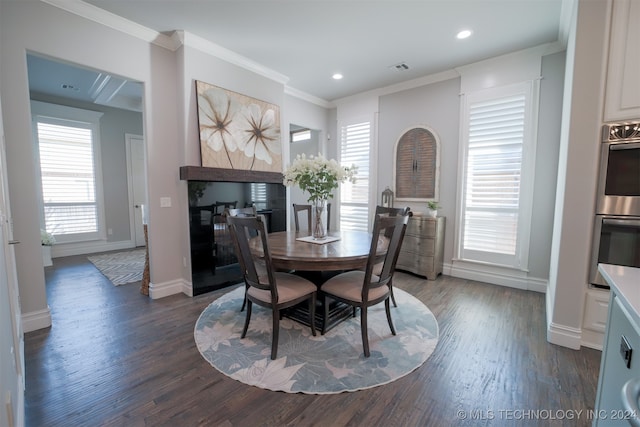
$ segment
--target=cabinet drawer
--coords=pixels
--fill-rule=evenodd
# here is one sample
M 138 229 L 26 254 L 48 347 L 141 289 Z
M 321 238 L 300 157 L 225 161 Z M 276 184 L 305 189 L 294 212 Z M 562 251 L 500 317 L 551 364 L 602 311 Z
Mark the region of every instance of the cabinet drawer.
M 413 252 L 417 257 L 419 253 L 420 254 L 428 256 L 433 256 L 435 253 L 435 239 L 431 238 L 420 238 L 412 236 L 405 236 L 405 237 L 402 243 L 401 250 L 403 252 Z
M 427 237 L 434 237 L 436 233 L 436 229 L 437 221 L 434 219 L 429 219 L 423 218 L 417 219 L 411 218 L 408 223 L 406 231 L 406 234 Z
M 407 252 L 400 252 L 396 266 L 397 269 L 404 269 L 423 275 L 427 275 L 427 273 L 435 272 L 435 259 L 433 256 L 425 257 L 419 255 L 415 253 Z

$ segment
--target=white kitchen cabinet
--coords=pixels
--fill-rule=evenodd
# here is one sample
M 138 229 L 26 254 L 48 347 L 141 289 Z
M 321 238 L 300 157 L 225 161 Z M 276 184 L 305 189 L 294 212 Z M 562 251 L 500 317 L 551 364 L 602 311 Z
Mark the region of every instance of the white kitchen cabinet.
M 640 67 L 640 1 L 634 0 L 613 0 L 609 47 L 609 53 L 605 99 L 604 122 L 616 122 L 640 118 Z
M 611 288 L 611 299 L 600 370 L 593 422 L 595 427 L 624 426 L 629 426 L 628 418 L 635 416 L 640 418 L 640 414 L 630 412 L 625 410 L 622 403 L 621 392 L 623 386 L 628 380 L 640 378 L 640 315 L 638 311 L 640 300 L 640 269 L 608 265 L 604 266 L 610 274 L 603 274 Z

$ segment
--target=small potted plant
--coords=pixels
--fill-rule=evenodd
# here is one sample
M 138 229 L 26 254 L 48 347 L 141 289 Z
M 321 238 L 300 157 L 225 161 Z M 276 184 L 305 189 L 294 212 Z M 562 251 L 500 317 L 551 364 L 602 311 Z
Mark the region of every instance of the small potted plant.
M 428 214 L 431 217 L 435 218 L 437 215 L 437 211 L 440 207 L 438 202 L 434 200 L 432 200 L 427 202 Z
M 55 239 L 53 235 L 45 230 L 41 228 L 41 241 L 43 257 L 43 263 L 45 267 L 52 265 L 51 250 L 51 246 L 55 243 Z

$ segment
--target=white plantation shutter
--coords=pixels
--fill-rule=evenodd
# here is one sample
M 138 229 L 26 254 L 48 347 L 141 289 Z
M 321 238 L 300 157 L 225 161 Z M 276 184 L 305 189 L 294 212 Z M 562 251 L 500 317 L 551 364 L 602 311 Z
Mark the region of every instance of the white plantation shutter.
M 257 210 L 267 209 L 268 205 L 267 183 L 251 183 L 250 188 L 251 196 L 251 200 L 255 205 Z
M 340 230 L 355 230 L 368 231 L 369 185 L 370 169 L 371 123 L 367 121 L 343 126 L 341 130 L 341 140 L 340 165 L 345 166 L 357 165 L 356 184 L 348 182 L 340 184 Z
M 98 136 L 100 113 L 33 101 L 32 106 L 34 128 L 40 171 L 43 228 L 54 235 L 58 243 L 65 243 L 105 238 L 101 222 L 101 185 L 98 156 L 99 151 Z
M 527 180 L 524 155 L 530 139 L 527 135 L 529 114 L 530 92 L 519 85 L 510 95 L 494 97 L 471 98 L 467 105 L 467 119 L 465 161 L 462 197 L 462 209 L 460 225 L 460 257 L 464 259 L 520 268 L 527 262 L 521 258 L 522 245 L 528 244 L 529 216 L 526 211 L 529 203 L 523 203 L 524 198 L 531 198 L 533 194 L 525 194 L 523 183 Z M 528 223 L 523 224 L 523 213 Z
M 86 233 L 94 233 L 98 231 L 96 192 L 92 143 L 92 129 L 78 127 L 64 126 L 39 122 L 37 126 L 38 132 L 40 161 L 45 223 L 46 230 L 55 235 Z

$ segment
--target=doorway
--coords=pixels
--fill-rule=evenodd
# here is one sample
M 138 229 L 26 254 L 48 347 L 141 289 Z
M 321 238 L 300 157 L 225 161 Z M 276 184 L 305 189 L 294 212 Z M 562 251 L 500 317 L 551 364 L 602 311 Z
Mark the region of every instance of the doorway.
M 131 232 L 134 237 L 135 246 L 140 247 L 146 245 L 144 233 L 144 224 L 146 224 L 146 169 L 144 145 L 144 138 L 140 135 L 126 134 L 125 136 L 127 159 L 127 171 L 129 186 L 129 192 L 131 223 L 132 223 Z
M 144 245 L 142 209 L 146 199 L 145 147 L 143 125 L 143 83 L 79 65 L 27 53 L 27 66 L 29 82 L 30 99 L 42 103 L 61 105 L 77 111 L 91 111 L 99 114 L 99 149 L 93 161 L 97 170 L 103 170 L 97 178 L 96 201 L 99 219 L 97 237 L 90 240 L 64 238 L 65 243 L 53 246 L 54 263 L 56 257 L 126 249 Z

